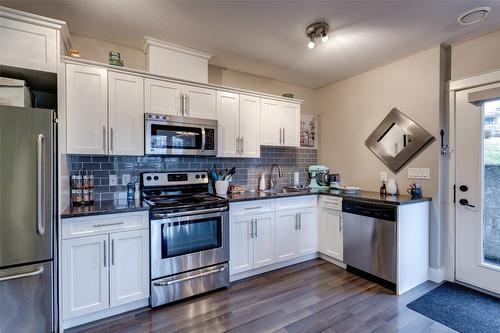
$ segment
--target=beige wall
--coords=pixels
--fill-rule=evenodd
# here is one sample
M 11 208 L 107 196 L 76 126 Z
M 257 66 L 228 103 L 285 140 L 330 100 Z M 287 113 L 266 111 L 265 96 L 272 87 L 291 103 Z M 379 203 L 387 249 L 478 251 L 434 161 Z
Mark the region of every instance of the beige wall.
M 293 93 L 295 98 L 303 99 L 302 112 L 310 114 L 315 114 L 315 104 L 314 102 L 316 90 L 309 88 L 251 74 L 209 65 L 208 74 L 208 82 L 211 83 L 277 95 L 281 95 L 284 93 Z M 95 61 L 103 63 L 108 63 L 108 55 L 109 51 L 116 51 L 120 53 L 126 67 L 146 71 L 147 65 L 146 55 L 139 49 L 103 40 L 99 40 L 76 34 L 71 34 L 71 38 L 72 46 L 80 49 L 81 58 Z
M 451 50 L 451 80 L 488 71 L 500 69 L 500 30 L 497 30 L 478 37 L 459 43 L 452 45 Z
M 439 195 L 439 181 L 440 157 L 439 148 L 440 114 L 442 110 L 441 58 L 442 54 L 440 46 L 435 48 L 422 52 L 320 89 L 317 96 L 317 111 L 319 119 L 320 135 L 319 162 L 330 167 L 331 171 L 340 174 L 342 183 L 348 185 L 359 186 L 367 190 L 378 191 L 380 186 L 380 171 L 387 171 L 390 178 L 395 178 L 401 193 L 405 193 L 408 184 L 407 167 L 423 167 L 430 168 L 431 179 L 419 181 L 423 187 L 424 194 L 433 198 L 431 213 L 431 266 L 439 269 L 441 262 L 440 254 Z M 434 135 L 437 140 L 395 176 L 366 146 L 364 141 L 393 107 L 397 108 Z

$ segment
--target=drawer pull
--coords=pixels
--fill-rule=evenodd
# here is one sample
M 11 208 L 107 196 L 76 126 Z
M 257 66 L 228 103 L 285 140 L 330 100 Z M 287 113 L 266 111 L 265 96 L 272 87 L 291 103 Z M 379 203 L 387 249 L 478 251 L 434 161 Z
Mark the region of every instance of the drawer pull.
M 109 223 L 105 224 L 107 223 L 101 224 L 95 224 L 92 226 L 96 228 L 101 227 L 112 226 L 121 225 L 125 223 L 123 222 L 117 222 L 115 223 Z
M 190 276 L 188 276 L 181 278 L 175 280 L 167 281 L 154 282 L 153 285 L 156 286 L 162 287 L 163 286 L 170 286 L 170 285 L 186 281 L 210 275 L 221 272 L 225 271 L 225 267 L 222 267 L 222 268 L 197 274 Z
M 247 207 L 243 209 L 248 210 L 252 210 L 264 208 L 260 206 L 256 206 L 258 207 Z

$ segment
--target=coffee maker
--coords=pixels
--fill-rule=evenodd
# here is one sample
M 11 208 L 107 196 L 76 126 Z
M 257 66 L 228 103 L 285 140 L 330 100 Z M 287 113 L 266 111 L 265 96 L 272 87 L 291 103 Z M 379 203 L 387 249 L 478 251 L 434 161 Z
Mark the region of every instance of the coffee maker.
M 314 189 L 329 189 L 329 169 L 327 166 L 321 165 L 309 165 L 308 169 L 310 180 L 309 188 Z

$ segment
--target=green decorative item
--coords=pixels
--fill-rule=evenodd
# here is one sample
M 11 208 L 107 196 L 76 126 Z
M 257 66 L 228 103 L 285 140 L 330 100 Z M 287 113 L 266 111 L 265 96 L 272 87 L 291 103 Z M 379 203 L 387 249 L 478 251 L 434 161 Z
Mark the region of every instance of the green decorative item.
M 111 65 L 123 67 L 124 65 L 124 63 L 119 52 L 114 51 L 110 51 L 109 54 L 109 64 Z
M 290 98 L 294 98 L 294 94 L 292 93 L 285 93 L 281 95 L 284 97 Z

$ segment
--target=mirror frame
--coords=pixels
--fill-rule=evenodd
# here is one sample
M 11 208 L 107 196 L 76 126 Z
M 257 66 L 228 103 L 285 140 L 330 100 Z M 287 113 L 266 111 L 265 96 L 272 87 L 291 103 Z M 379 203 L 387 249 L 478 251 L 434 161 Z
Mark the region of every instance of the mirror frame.
M 396 108 L 393 108 L 366 140 L 365 144 L 391 171 L 396 173 L 400 170 L 415 157 L 426 147 L 435 140 L 435 137 Z M 403 131 L 412 137 L 412 141 L 394 157 L 392 157 L 385 147 L 380 141 L 394 124 L 396 124 L 401 127 Z

